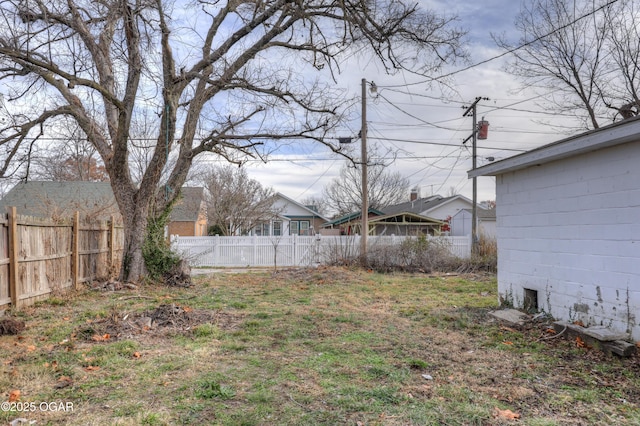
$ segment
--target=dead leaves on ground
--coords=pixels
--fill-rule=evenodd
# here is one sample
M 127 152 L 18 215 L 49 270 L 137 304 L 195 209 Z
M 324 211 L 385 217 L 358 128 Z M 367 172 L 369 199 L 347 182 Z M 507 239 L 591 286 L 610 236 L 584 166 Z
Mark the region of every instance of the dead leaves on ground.
M 57 381 L 54 387 L 56 389 L 62 389 L 67 387 L 73 384 L 73 380 L 70 377 L 66 376 L 61 376 Z
M 108 333 L 106 333 L 101 335 L 99 334 L 94 334 L 91 338 L 91 340 L 98 342 L 107 341 L 111 338 L 111 335 Z
M 521 415 L 512 411 L 508 409 L 504 410 L 502 410 L 497 407 L 495 407 L 493 413 L 493 417 L 497 419 L 504 420 L 517 420 L 521 418 Z
M 9 395 L 8 402 L 15 402 L 19 401 L 21 395 L 21 391 L 19 390 L 12 390 Z

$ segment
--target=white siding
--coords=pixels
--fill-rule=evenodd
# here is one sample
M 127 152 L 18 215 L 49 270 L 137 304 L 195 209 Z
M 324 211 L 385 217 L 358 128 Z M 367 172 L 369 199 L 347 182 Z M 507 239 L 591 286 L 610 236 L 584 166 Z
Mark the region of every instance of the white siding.
M 466 210 L 460 210 L 459 212 L 452 216 L 451 223 L 450 222 L 452 236 L 461 236 L 470 235 L 472 231 L 472 226 L 471 228 L 472 220 L 472 214 Z
M 629 143 L 497 176 L 498 279 L 500 296 L 522 307 L 525 288 L 538 291 L 538 307 L 561 320 L 581 320 L 587 325 L 603 325 L 618 331 L 631 332 L 634 339 L 640 340 L 640 327 L 635 313 L 640 313 L 640 165 L 640 143 Z
M 472 204 L 467 201 L 463 199 L 458 198 L 451 201 L 422 212 L 419 214 L 440 220 L 446 220 L 450 216 L 452 217 L 462 209 L 468 209 L 472 208 Z
M 496 221 L 494 220 L 481 220 L 479 224 L 479 232 L 481 236 L 491 239 L 495 239 L 497 234 Z

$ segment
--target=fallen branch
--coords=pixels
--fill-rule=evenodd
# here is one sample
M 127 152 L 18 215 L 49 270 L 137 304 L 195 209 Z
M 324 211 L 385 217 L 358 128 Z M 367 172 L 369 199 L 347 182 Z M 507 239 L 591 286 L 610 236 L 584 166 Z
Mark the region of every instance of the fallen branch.
M 539 338 L 538 341 L 549 340 L 554 339 L 562 335 L 567 330 L 567 326 L 565 325 L 562 331 L 552 336 L 546 337 Z
M 139 295 L 135 295 L 133 296 L 126 296 L 120 297 L 116 300 L 121 300 L 138 299 L 155 299 L 154 297 Z

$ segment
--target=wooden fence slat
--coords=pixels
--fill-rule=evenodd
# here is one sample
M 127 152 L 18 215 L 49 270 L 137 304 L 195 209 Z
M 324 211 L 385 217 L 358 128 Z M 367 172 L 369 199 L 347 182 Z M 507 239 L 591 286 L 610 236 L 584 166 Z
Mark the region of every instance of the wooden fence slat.
M 9 226 L 8 233 L 9 259 L 9 292 L 12 304 L 15 308 L 19 308 L 20 299 L 17 291 L 18 285 L 17 286 L 18 274 L 18 261 L 19 245 L 17 229 L 17 211 L 16 207 L 10 207 L 8 216 Z
M 116 231 L 115 222 L 115 217 L 111 216 L 110 224 L 109 229 L 110 234 L 109 235 L 109 267 L 112 271 L 115 266 L 115 250 L 116 240 L 115 229 Z
M 74 217 L 73 227 L 72 248 L 72 281 L 75 288 L 77 291 L 80 287 L 79 277 L 80 267 L 79 260 L 80 222 L 80 215 L 78 211 L 76 211 Z

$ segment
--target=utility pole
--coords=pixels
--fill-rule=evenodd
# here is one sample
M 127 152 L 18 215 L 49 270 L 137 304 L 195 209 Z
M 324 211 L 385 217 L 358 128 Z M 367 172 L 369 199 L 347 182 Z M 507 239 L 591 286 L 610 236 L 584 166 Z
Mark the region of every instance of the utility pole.
M 362 193 L 361 227 L 361 247 L 360 252 L 362 261 L 366 263 L 367 249 L 368 225 L 368 192 L 367 165 L 368 161 L 367 156 L 367 128 L 366 105 L 366 87 L 367 81 L 363 78 L 361 82 L 362 98 L 362 112 L 361 116 L 362 121 L 361 128 L 361 149 Z
M 477 161 L 477 134 L 478 130 L 476 108 L 480 100 L 490 100 L 486 97 L 476 97 L 476 98 L 472 105 L 468 107 L 462 117 L 468 116 L 471 111 L 473 123 L 472 126 L 472 135 L 463 141 L 464 145 L 471 137 L 472 141 L 472 169 L 476 169 Z M 474 175 L 472 179 L 472 231 L 471 229 L 472 237 L 472 254 L 477 253 L 478 249 L 477 220 L 477 179 Z

